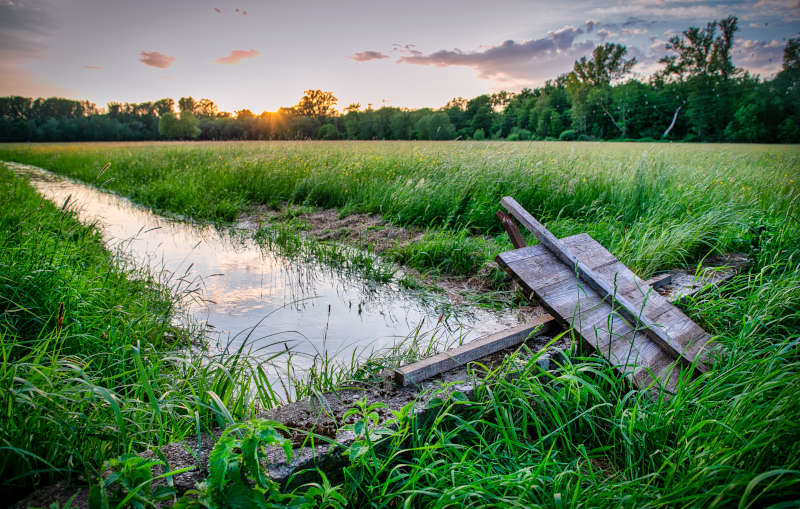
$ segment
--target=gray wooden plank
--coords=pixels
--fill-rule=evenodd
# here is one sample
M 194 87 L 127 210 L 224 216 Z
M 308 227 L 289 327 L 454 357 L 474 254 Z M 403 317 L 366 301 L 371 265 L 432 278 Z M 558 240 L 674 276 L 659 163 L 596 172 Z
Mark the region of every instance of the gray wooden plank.
M 637 311 L 654 325 L 662 330 L 680 344 L 684 350 L 691 357 L 696 359 L 698 364 L 703 371 L 708 369 L 706 356 L 703 350 L 710 337 L 707 333 L 667 299 L 655 291 L 650 287 L 621 262 L 617 261 L 613 264 L 598 268 L 597 273 L 606 280 L 614 283 L 617 293 L 625 297 L 637 307 Z
M 612 296 L 619 303 L 621 312 L 630 320 L 640 323 L 646 328 L 648 334 L 665 348 L 672 351 L 675 355 L 684 357 L 690 363 L 695 361 L 696 349 L 687 349 L 666 332 L 664 327 L 656 324 L 649 319 L 646 313 L 642 313 L 638 306 L 623 295 L 617 293 L 613 285 L 605 278 L 601 277 L 585 262 L 550 232 L 511 197 L 504 197 L 500 202 L 516 219 L 533 233 L 542 244 L 550 250 L 557 259 L 575 271 L 579 278 L 598 293 L 601 297 Z M 698 363 L 698 370 L 707 370 L 704 364 Z
M 605 356 L 623 363 L 629 358 L 627 349 L 632 341 L 637 347 L 636 353 L 630 352 L 638 359 L 647 359 L 652 365 L 637 366 L 630 375 L 637 386 L 646 387 L 653 383 L 653 376 L 658 377 L 661 383 L 669 388 L 673 388 L 681 375 L 681 365 L 668 355 L 654 357 L 654 353 L 664 352 L 660 347 L 656 349 L 648 348 L 643 355 L 638 349 L 639 338 L 631 337 L 632 328 L 618 316 L 610 313 L 610 307 L 601 307 L 605 302 L 596 295 L 587 294 L 577 316 L 573 317 L 575 328 L 582 336 L 585 342 Z M 586 262 L 596 269 L 603 265 L 608 265 L 609 257 L 616 259 L 596 241 L 586 234 L 581 234 L 560 239 L 569 247 L 590 257 Z M 498 261 L 507 260 L 513 267 L 526 267 L 515 262 L 531 258 L 553 258 L 544 246 L 538 244 L 498 255 Z M 644 282 L 658 287 L 672 283 L 672 274 L 668 274 L 652 278 Z M 418 367 L 429 365 L 429 359 L 424 359 L 398 369 L 413 372 Z M 610 337 L 624 337 L 626 343 L 615 346 L 618 351 L 608 351 Z M 690 288 L 686 293 L 676 292 L 674 301 L 700 291 L 705 288 L 699 286 Z M 417 382 L 444 372 L 437 369 L 430 369 L 424 373 L 420 372 Z M 437 355 L 437 359 L 449 358 L 458 359 L 453 353 L 467 345 L 463 345 Z M 563 275 L 565 280 L 574 275 L 561 263 L 555 268 Z M 556 319 L 551 317 L 543 325 L 543 333 L 556 325 Z M 545 281 L 541 273 L 532 274 L 533 281 L 541 282 Z M 577 292 L 578 281 L 573 277 L 571 280 Z M 470 357 L 466 357 L 464 363 L 479 360 Z M 499 338 L 509 333 L 509 330 L 498 333 Z M 396 375 L 397 381 L 402 384 L 402 375 Z M 448 364 L 440 364 L 439 369 L 446 368 Z M 551 264 L 543 263 L 543 268 L 548 268 Z M 569 326 L 574 324 L 561 321 Z M 642 341 L 652 341 L 645 337 Z M 597 245 L 603 250 L 598 252 Z
M 395 382 L 403 386 L 415 383 L 499 351 L 522 343 L 533 333 L 539 329 L 538 335 L 548 333 L 554 324 L 553 318 L 547 314 L 527 323 L 489 335 L 483 337 L 461 346 L 408 365 L 395 369 Z
M 641 330 L 636 331 L 629 320 L 613 312 L 607 296 L 604 300 L 595 290 L 579 281 L 565 265 L 554 263 L 554 256 L 549 262 L 544 251 L 528 249 L 524 256 L 508 257 L 503 253 L 497 257 L 497 262 L 507 270 L 514 269 L 511 273 L 523 288 L 531 292 L 561 323 L 574 328 L 586 343 L 604 356 L 639 387 L 647 387 L 657 381 L 669 389 L 673 389 L 681 374 L 681 368 L 673 352 L 667 351 Z M 644 307 L 651 306 L 657 317 L 664 313 L 664 307 L 675 309 L 668 301 L 653 291 L 589 235 L 569 237 L 569 248 L 585 256 L 586 263 L 607 278 L 617 273 L 618 287 L 626 289 L 631 297 L 641 299 Z M 682 337 L 674 327 L 672 331 Z M 503 260 L 512 260 L 508 265 Z M 653 376 L 662 378 L 654 380 Z

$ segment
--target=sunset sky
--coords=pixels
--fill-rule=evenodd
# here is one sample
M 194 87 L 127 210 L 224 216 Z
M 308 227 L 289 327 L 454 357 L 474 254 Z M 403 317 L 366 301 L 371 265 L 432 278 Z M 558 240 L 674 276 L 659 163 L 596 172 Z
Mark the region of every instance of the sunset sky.
M 339 109 L 353 103 L 407 107 L 439 107 L 455 96 L 471 97 L 487 92 L 536 86 L 572 68 L 572 63 L 603 41 L 624 43 L 640 63 L 634 70 L 643 77 L 659 66 L 655 62 L 665 54 L 664 43 L 671 34 L 731 15 L 740 17 L 733 63 L 765 77 L 779 70 L 785 41 L 800 32 L 800 0 L 698 1 L 687 0 L 577 1 L 420 1 L 386 2 L 378 0 L 303 1 L 141 0 L 0 0 L 0 95 L 57 96 L 91 100 L 101 106 L 112 100 L 138 102 L 180 96 L 209 97 L 226 111 L 248 108 L 257 113 L 295 104 L 306 88 L 330 89 L 339 99 Z

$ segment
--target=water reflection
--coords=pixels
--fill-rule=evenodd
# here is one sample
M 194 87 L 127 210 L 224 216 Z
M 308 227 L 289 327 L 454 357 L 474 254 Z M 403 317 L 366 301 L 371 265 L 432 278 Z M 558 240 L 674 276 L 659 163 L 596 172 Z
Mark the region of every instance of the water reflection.
M 247 338 L 252 345 L 278 352 L 288 347 L 295 352 L 312 356 L 326 350 L 329 357 L 349 362 L 355 349 L 360 356 L 391 346 L 417 329 L 422 321 L 431 328 L 447 305 L 439 297 L 406 291 L 393 283 L 379 285 L 343 274 L 323 265 L 288 259 L 260 247 L 241 232 L 221 232 L 213 228 L 164 218 L 113 194 L 101 191 L 30 166 L 8 162 L 10 168 L 26 177 L 42 195 L 61 206 L 68 197 L 83 222 L 97 222 L 107 246 L 138 266 L 144 266 L 179 286 L 192 297 L 185 302 L 185 319 L 204 325 L 211 343 L 219 348 L 235 347 Z M 515 316 L 476 309 L 451 309 L 437 333 L 453 341 L 461 337 L 466 340 L 516 324 Z M 300 376 L 310 361 L 301 355 L 293 358 L 293 368 Z

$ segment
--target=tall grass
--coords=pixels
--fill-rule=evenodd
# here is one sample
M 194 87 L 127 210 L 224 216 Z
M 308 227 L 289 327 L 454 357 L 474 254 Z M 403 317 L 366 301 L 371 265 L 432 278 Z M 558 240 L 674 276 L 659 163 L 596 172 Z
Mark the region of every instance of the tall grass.
M 635 390 L 604 361 L 574 348 L 556 373 L 543 373 L 536 365 L 537 352 L 514 357 L 490 373 L 472 401 L 458 393 L 431 401 L 434 411 L 422 418 L 405 409 L 397 414 L 397 429 L 369 435 L 373 412 L 365 403 L 355 412 L 357 437 L 343 483 L 337 487 L 352 507 L 569 506 L 790 507 L 800 499 L 800 225 L 797 214 L 800 159 L 797 147 L 583 144 L 401 143 L 245 143 L 241 144 L 150 144 L 2 146 L 0 157 L 34 164 L 92 182 L 105 162 L 112 161 L 110 187 L 145 204 L 204 219 L 229 220 L 252 205 L 290 202 L 382 214 L 394 222 L 430 229 L 423 243 L 390 251 L 390 256 L 415 267 L 470 274 L 482 270 L 481 262 L 507 246 L 493 217 L 501 195 L 513 195 L 560 236 L 587 231 L 642 275 L 673 265 L 694 263 L 713 252 L 743 251 L 754 261 L 749 270 L 720 287 L 681 304 L 722 346 L 722 355 L 709 372 L 693 380 L 682 380 L 673 397 Z M 67 215 L 38 200 L 32 192 L 7 175 L 2 179 L 2 218 L 0 278 L 2 338 L 3 478 L 19 483 L 39 472 L 76 472 L 97 467 L 97 459 L 193 433 L 196 414 L 203 426 L 247 418 L 256 399 L 234 388 L 248 372 L 237 355 L 224 370 L 163 353 L 171 341 L 166 295 L 134 281 L 119 282 L 99 244 Z M 342 371 L 332 377 L 323 355 L 314 376 L 321 387 L 336 385 Z M 103 318 L 90 318 L 91 289 L 98 292 Z M 371 377 L 392 361 L 371 360 L 362 376 Z M 116 336 L 103 337 L 105 319 L 114 320 Z M 58 326 L 59 303 L 64 301 L 63 325 Z M 81 341 L 96 352 L 85 355 Z
M 752 229 L 776 215 L 770 211 L 785 210 L 798 189 L 799 152 L 796 146 L 688 145 L 593 143 L 535 143 L 503 144 L 484 142 L 445 143 L 341 142 L 257 142 L 249 143 L 216 143 L 0 145 L 0 159 L 30 163 L 89 182 L 97 180 L 98 170 L 111 161 L 111 168 L 100 177 L 109 188 L 151 207 L 206 220 L 230 221 L 253 205 L 276 205 L 286 202 L 338 208 L 351 212 L 379 213 L 399 224 L 468 232 L 492 236 L 502 233 L 494 214 L 503 195 L 512 195 L 559 236 L 586 230 L 642 276 L 678 263 L 693 263 L 710 251 L 743 250 L 753 239 Z M 431 258 L 429 269 L 441 265 L 441 260 Z
M 259 368 L 242 350 L 223 357 L 209 357 L 192 346 L 192 334 L 171 325 L 174 297 L 168 287 L 154 283 L 146 273 L 122 268 L 106 250 L 94 226 L 80 224 L 67 204 L 60 209 L 41 197 L 23 181 L 0 166 L 0 372 L 0 485 L 14 493 L 60 478 L 97 475 L 105 460 L 163 444 L 250 416 L 258 408 L 271 406 L 277 400 L 262 382 L 251 389 Z

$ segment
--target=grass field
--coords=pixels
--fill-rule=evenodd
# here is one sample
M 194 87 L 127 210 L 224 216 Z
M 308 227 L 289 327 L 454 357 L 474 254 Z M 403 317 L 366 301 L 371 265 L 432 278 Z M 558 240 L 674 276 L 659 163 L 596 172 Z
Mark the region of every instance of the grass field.
M 563 369 L 551 379 L 534 378 L 535 364 L 505 366 L 482 387 L 475 403 L 456 397 L 441 402 L 436 416 L 423 422 L 399 415 L 399 430 L 383 436 L 380 448 L 366 434 L 351 450 L 351 462 L 340 485 L 307 489 L 333 503 L 380 506 L 696 506 L 755 507 L 800 501 L 800 217 L 800 149 L 796 146 L 694 145 L 583 143 L 483 143 L 302 142 L 296 143 L 74 144 L 0 145 L 0 159 L 29 163 L 105 187 L 157 209 L 208 221 L 227 222 L 258 206 L 288 203 L 338 208 L 341 214 L 375 211 L 396 224 L 429 229 L 422 242 L 396 250 L 395 259 L 418 268 L 465 275 L 476 274 L 499 251 L 509 247 L 494 216 L 501 196 L 512 195 L 559 236 L 587 231 L 642 276 L 680 265 L 693 265 L 711 253 L 744 252 L 754 261 L 746 273 L 686 304 L 686 311 L 723 345 L 724 356 L 709 373 L 681 385 L 675 397 L 653 399 L 633 389 L 600 359 L 573 351 Z M 215 421 L 245 419 L 254 400 L 237 399 L 220 370 L 187 361 L 177 387 L 169 358 L 169 293 L 131 280 L 109 261 L 95 234 L 52 206 L 43 206 L 27 186 L 4 173 L 0 182 L 0 334 L 2 338 L 2 477 L 6 479 L 48 479 L 70 472 L 99 472 L 104 460 L 187 435 Z M 250 368 L 237 365 L 225 367 L 236 381 Z M 58 326 L 60 301 L 71 321 Z M 289 503 L 277 492 L 265 490 L 273 502 Z M 361 409 L 362 422 L 369 423 L 370 409 Z
M 494 214 L 503 195 L 512 195 L 559 236 L 587 231 L 642 276 L 685 262 L 693 262 L 710 251 L 746 250 L 760 226 L 772 227 L 783 220 L 800 186 L 800 150 L 795 146 L 619 144 L 615 143 L 490 143 L 322 142 L 250 143 L 0 145 L 0 159 L 26 162 L 114 190 L 150 207 L 203 220 L 231 221 L 254 204 L 277 206 L 286 202 L 336 208 L 343 212 L 378 212 L 393 223 L 431 228 L 430 236 L 398 257 L 420 267 L 438 268 L 451 272 L 473 272 L 500 249 L 508 247 L 497 221 Z M 467 249 L 456 249 L 471 237 L 449 233 L 463 230 L 490 236 L 490 244 L 471 242 Z M 112 166 L 100 176 L 99 172 L 108 161 Z M 448 231 L 447 235 L 436 235 L 441 228 Z M 451 258 L 447 252 L 463 253 Z

